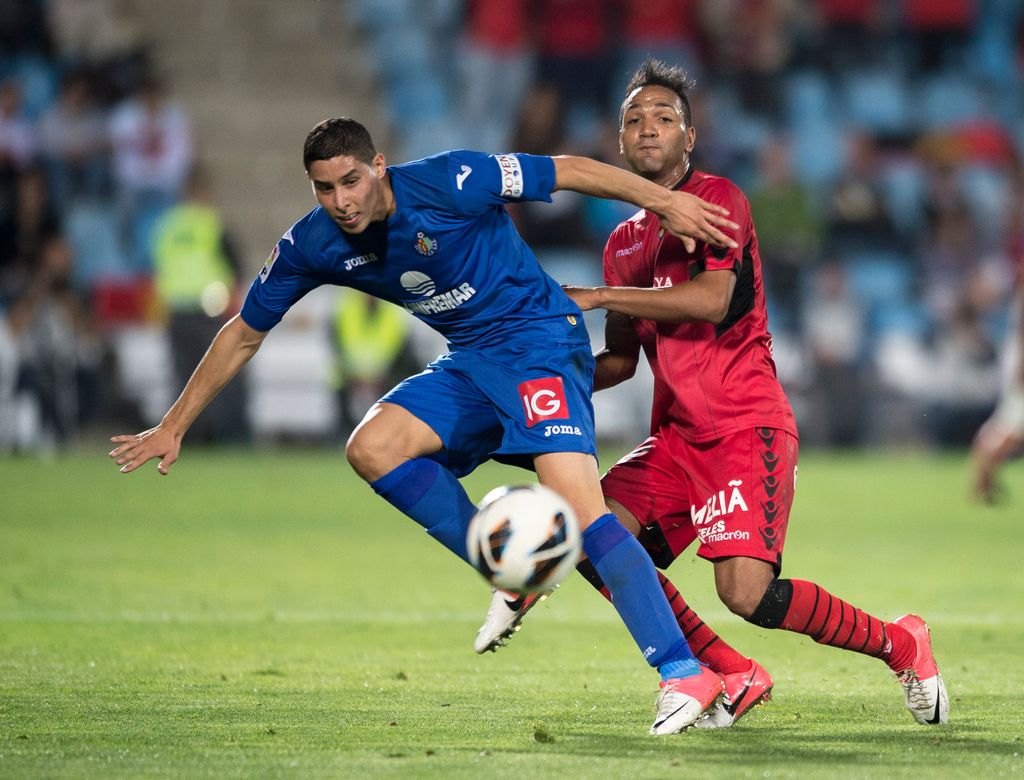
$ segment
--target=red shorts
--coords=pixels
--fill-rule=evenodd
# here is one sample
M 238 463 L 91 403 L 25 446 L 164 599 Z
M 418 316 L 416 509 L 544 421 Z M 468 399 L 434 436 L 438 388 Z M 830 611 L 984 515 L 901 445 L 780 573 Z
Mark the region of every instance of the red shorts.
M 673 427 L 665 427 L 615 464 L 602 479 L 603 494 L 625 507 L 642 524 L 641 539 L 658 565 L 665 567 L 696 539 L 701 540 L 697 555 L 709 559 L 738 556 L 767 560 L 779 571 L 795 485 L 798 456 L 798 438 L 784 431 L 770 428 L 751 428 L 710 442 L 694 443 L 684 440 Z

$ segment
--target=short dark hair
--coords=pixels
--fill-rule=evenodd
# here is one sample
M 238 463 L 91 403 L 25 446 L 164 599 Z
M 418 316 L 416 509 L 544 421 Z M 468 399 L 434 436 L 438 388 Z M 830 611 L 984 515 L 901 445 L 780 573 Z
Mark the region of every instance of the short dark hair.
M 635 72 L 626 88 L 622 108 L 620 108 L 620 126 L 624 115 L 625 99 L 637 89 L 649 86 L 660 86 L 670 89 L 680 98 L 683 110 L 683 117 L 687 127 L 692 126 L 691 119 L 691 112 L 688 94 L 696 85 L 696 81 L 688 72 L 677 66 L 672 66 L 662 61 L 648 57 Z
M 305 140 L 303 151 L 304 168 L 308 171 L 311 163 L 318 160 L 326 160 L 340 156 L 350 156 L 362 162 L 370 164 L 377 153 L 369 131 L 356 120 L 342 117 L 326 119 L 318 123 L 308 134 Z

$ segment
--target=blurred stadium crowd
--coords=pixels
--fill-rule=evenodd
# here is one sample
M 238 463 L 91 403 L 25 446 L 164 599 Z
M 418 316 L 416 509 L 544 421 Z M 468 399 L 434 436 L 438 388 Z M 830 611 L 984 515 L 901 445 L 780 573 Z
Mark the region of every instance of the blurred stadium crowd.
M 582 154 L 617 163 L 617 111 L 628 76 L 647 53 L 686 67 L 699 79 L 693 105 L 698 167 L 733 179 L 750 198 L 765 267 L 777 363 L 809 445 L 921 444 L 964 445 L 992 408 L 998 389 L 997 349 L 1005 326 L 1015 267 L 1024 251 L 1024 3 L 1012 0 L 350 0 L 337 6 L 360 32 L 396 148 L 383 150 L 396 162 L 452 148 Z M 0 452 L 70 442 L 81 428 L 123 411 L 124 389 L 109 381 L 112 332 L 175 309 L 157 281 L 159 233 L 171 208 L 183 204 L 195 156 L 190 120 L 148 65 L 147 49 L 104 0 L 13 0 L 0 4 Z M 600 283 L 600 249 L 613 226 L 633 212 L 623 206 L 558 192 L 553 203 L 513 207 L 521 232 L 556 279 L 577 283 Z M 215 320 L 227 309 L 194 295 L 191 312 Z M 224 245 L 221 281 L 231 290 L 239 264 Z M 374 367 L 384 385 L 397 366 L 381 361 Z M 626 435 L 634 440 L 644 425 L 642 409 Z M 592 335 L 600 342 L 601 319 L 589 318 Z

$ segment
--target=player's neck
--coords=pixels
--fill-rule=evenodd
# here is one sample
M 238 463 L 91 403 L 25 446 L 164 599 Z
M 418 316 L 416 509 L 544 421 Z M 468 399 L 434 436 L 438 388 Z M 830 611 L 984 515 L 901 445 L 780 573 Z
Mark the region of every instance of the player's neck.
M 385 202 L 385 212 L 383 218 L 386 219 L 395 214 L 397 209 L 395 195 L 391 183 L 390 174 L 385 174 L 383 181 L 385 188 L 384 198 Z
M 687 178 L 690 171 L 690 164 L 688 159 L 684 159 L 678 165 L 674 166 L 662 176 L 655 178 L 654 182 L 669 189 L 676 189 Z

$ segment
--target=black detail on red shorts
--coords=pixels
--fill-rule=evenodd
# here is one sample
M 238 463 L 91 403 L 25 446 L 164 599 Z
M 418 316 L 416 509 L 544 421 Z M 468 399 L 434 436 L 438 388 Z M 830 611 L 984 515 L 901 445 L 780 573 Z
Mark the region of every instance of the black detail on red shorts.
M 781 457 L 773 450 L 777 441 L 777 430 L 768 428 L 757 428 L 756 433 L 764 449 L 759 454 L 766 473 L 760 478 L 769 500 L 760 503 L 764 522 L 758 530 L 767 550 L 773 550 L 778 536 L 778 530 L 774 525 L 778 517 L 781 505 L 773 499 L 781 483 L 774 473 Z

